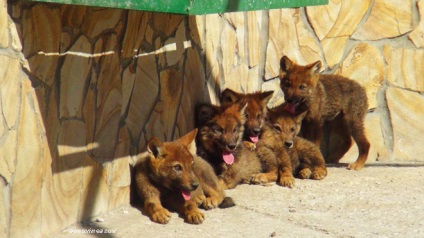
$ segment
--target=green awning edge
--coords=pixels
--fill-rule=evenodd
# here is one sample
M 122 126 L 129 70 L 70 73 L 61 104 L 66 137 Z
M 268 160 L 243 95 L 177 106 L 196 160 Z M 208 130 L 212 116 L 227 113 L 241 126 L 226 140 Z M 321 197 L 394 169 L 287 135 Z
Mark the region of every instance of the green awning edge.
M 328 4 L 328 0 L 211 0 L 193 0 L 193 5 L 190 10 L 190 15 L 199 15 L 215 13 L 234 12 L 244 11 L 265 10 L 272 9 L 289 8 L 321 5 Z
M 249 11 L 260 10 L 287 8 L 322 5 L 328 4 L 328 0 L 28 0 L 35 2 L 45 2 L 63 4 L 80 5 L 100 7 L 114 8 L 136 10 L 158 12 L 192 15 L 199 15 L 220 13 L 229 12 Z

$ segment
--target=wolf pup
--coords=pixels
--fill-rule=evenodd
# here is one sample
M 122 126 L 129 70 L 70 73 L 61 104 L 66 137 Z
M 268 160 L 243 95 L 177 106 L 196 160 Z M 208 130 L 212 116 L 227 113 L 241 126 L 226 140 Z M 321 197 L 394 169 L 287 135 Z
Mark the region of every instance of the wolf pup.
M 209 164 L 197 157 L 196 152 L 195 138 L 197 133 L 197 128 L 179 139 L 172 142 L 162 142 L 156 137 L 152 138 L 148 143 L 147 148 L 148 152 L 143 154 L 135 166 L 135 180 L 138 193 L 144 204 L 144 208 L 147 213 L 154 222 L 165 224 L 170 220 L 171 214 L 167 209 L 162 206 L 162 203 L 170 208 L 175 210 L 184 215 L 188 223 L 199 224 L 204 221 L 204 214 L 197 208 L 201 204 L 206 208 L 214 208 L 224 201 L 224 193 L 218 184 L 218 180 Z
M 324 159 L 318 146 L 311 142 L 303 138 L 297 136 L 302 125 L 302 121 L 306 114 L 306 111 L 296 116 L 284 111 L 283 105 L 273 109 L 269 109 L 268 115 L 269 121 L 264 128 L 263 139 L 261 139 L 257 149 L 259 156 L 269 155 L 269 150 L 273 151 L 277 156 L 279 185 L 292 188 L 294 184 L 294 176 L 303 179 L 314 179 L 319 180 L 327 177 L 327 170 Z
M 302 136 L 319 146 L 324 122 L 334 123 L 339 125 L 336 132 L 340 134 L 342 143 L 333 153 L 326 158 L 326 162 L 335 163 L 339 161 L 352 145 L 351 136 L 355 141 L 359 150 L 359 155 L 356 161 L 348 165 L 348 169 L 357 170 L 362 169 L 367 159 L 370 146 L 370 144 L 365 135 L 364 128 L 364 119 L 367 112 L 368 104 L 365 90 L 357 82 L 341 76 L 333 75 L 319 74 L 319 70 L 321 66 L 320 61 L 304 66 L 300 66 L 293 62 L 288 57 L 283 56 L 280 61 L 280 86 L 284 93 L 286 103 L 285 110 L 292 114 L 298 115 L 300 113 L 306 111 L 307 113 L 302 125 Z
M 257 145 L 257 153 L 261 160 L 267 162 L 269 173 L 261 173 L 254 176 L 253 182 L 258 183 L 267 183 L 277 181 L 280 186 L 293 187 L 294 183 L 294 176 L 304 179 L 315 179 L 319 180 L 324 178 L 327 174 L 324 159 L 318 147 L 313 143 L 300 137 L 296 136 L 300 130 L 302 120 L 306 114 L 306 111 L 296 116 L 292 115 L 284 111 L 283 105 L 268 111 L 269 120 L 263 128 L 260 139 Z
M 252 150 L 255 150 L 255 145 L 258 141 L 260 133 L 265 121 L 267 110 L 267 104 L 273 95 L 273 91 L 259 92 L 244 94 L 238 93 L 232 90 L 227 88 L 222 92 L 221 99 L 221 105 L 226 106 L 231 105 L 235 103 L 247 103 L 247 106 L 245 110 L 245 114 L 246 120 L 245 119 L 243 138 L 243 142 L 246 146 Z
M 261 172 L 261 165 L 255 153 L 244 146 L 241 142 L 244 129 L 245 118 L 244 117 L 246 105 L 237 103 L 227 107 L 223 106 L 222 107 L 210 105 L 201 105 L 197 108 L 196 117 L 196 121 L 199 128 L 199 132 L 197 138 L 198 150 L 198 154 L 212 165 L 220 180 L 220 184 L 223 189 L 235 188 L 240 182 L 248 183 L 251 175 Z

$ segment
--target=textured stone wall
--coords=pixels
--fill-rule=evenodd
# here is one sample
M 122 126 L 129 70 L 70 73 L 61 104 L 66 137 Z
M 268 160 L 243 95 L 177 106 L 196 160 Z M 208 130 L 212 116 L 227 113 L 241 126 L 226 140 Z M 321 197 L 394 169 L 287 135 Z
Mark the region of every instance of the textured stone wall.
M 424 161 L 424 127 L 422 123 L 424 116 L 424 21 L 424 1 L 368 0 L 331 0 L 328 6 L 196 16 L 188 16 L 75 6 L 33 3 L 10 3 L 0 0 L 0 166 L 0 237 L 47 237 L 76 222 L 129 203 L 130 181 L 130 165 L 138 153 L 143 150 L 147 140 L 154 135 L 164 140 L 173 140 L 193 128 L 193 107 L 198 102 L 216 102 L 219 92 L 228 87 L 241 92 L 251 92 L 259 90 L 277 90 L 270 104 L 277 104 L 283 101 L 277 79 L 263 84 L 262 77 L 272 77 L 278 74 L 280 56 L 286 55 L 302 64 L 322 60 L 325 72 L 344 75 L 358 81 L 367 88 L 370 106 L 366 122 L 367 133 L 372 145 L 369 160 Z M 345 160 L 356 157 L 356 148 L 352 148 Z

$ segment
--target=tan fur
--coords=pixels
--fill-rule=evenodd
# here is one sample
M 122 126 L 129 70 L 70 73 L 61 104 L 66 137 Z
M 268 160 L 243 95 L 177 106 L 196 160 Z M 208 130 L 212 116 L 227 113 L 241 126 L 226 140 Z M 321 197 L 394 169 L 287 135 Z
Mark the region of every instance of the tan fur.
M 278 185 L 289 187 L 294 187 L 294 176 L 304 179 L 323 179 L 327 174 L 324 159 L 318 147 L 308 140 L 298 137 L 297 135 L 301 127 L 301 122 L 306 113 L 305 112 L 297 116 L 294 116 L 284 111 L 282 106 L 269 110 L 269 120 L 263 129 L 263 133 L 257 145 L 257 152 L 260 159 L 268 164 L 270 172 L 255 175 L 254 181 L 261 183 L 277 181 Z M 277 174 L 278 167 L 278 176 Z
M 138 193 L 144 204 L 144 209 L 153 221 L 164 224 L 168 222 L 171 217 L 170 212 L 161 204 L 165 204 L 169 208 L 174 209 L 185 216 L 186 222 L 194 224 L 199 224 L 203 222 L 204 218 L 204 214 L 200 212 L 198 206 L 201 205 L 207 209 L 216 208 L 224 199 L 224 191 L 219 187 L 217 178 L 214 174 L 212 167 L 196 155 L 196 150 L 195 139 L 197 132 L 197 128 L 179 139 L 172 142 L 162 142 L 156 137 L 152 138 L 148 143 L 148 152 L 144 157 L 140 158 L 135 167 L 135 180 Z M 191 200 L 183 200 L 182 191 L 191 194 Z
M 221 99 L 221 105 L 226 106 L 231 105 L 235 103 L 247 103 L 245 111 L 245 115 L 246 119 L 244 125 L 243 142 L 254 142 L 252 143 L 244 143 L 249 148 L 253 150 L 255 149 L 255 142 L 251 140 L 258 137 L 265 122 L 267 111 L 267 104 L 273 95 L 273 91 L 259 92 L 252 93 L 246 94 L 238 93 L 230 89 L 226 89 L 222 92 Z
M 335 152 L 326 158 L 326 162 L 337 163 L 349 149 L 351 145 L 351 136 L 356 141 L 359 151 L 359 155 L 357 159 L 354 163 L 349 164 L 348 169 L 358 170 L 362 169 L 367 159 L 370 145 L 364 133 L 364 119 L 367 112 L 368 105 L 367 98 L 365 91 L 357 82 L 341 76 L 333 75 L 319 74 L 319 70 L 321 66 L 320 61 L 304 66 L 297 65 L 284 55 L 280 61 L 280 86 L 284 93 L 286 104 L 286 109 L 295 108 L 295 115 L 305 111 L 308 112 L 302 124 L 302 136 L 320 146 L 320 141 L 324 123 L 334 123 L 338 126 L 335 132 L 339 134 L 344 142 Z
M 210 105 L 201 105 L 198 109 L 196 115 L 196 119 L 199 129 L 199 133 L 197 137 L 198 154 L 207 161 L 214 167 L 216 173 L 220 179 L 220 184 L 224 189 L 236 187 L 240 183 L 248 181 L 252 174 L 260 172 L 260 163 L 255 153 L 244 146 L 241 142 L 243 132 L 245 104 L 237 104 L 227 107 L 223 106 L 222 107 Z M 233 154 L 234 158 L 234 163 L 230 165 L 224 162 L 223 157 L 223 153 Z

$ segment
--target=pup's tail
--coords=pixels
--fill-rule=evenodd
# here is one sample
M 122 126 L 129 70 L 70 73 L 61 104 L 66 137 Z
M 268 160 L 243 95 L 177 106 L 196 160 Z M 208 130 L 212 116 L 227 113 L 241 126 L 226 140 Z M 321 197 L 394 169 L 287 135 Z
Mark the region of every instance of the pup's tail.
M 223 201 L 222 202 L 218 207 L 222 209 L 232 207 L 236 205 L 232 198 L 230 197 L 224 197 Z

